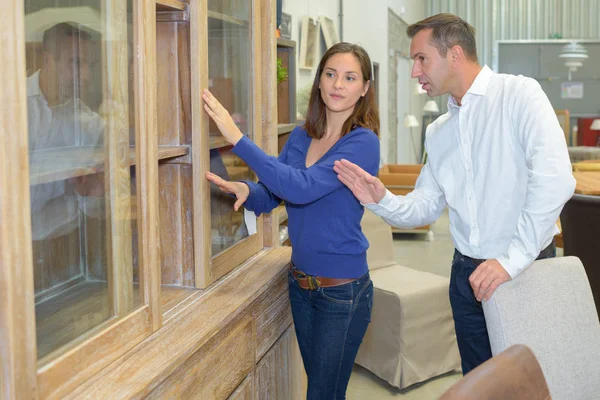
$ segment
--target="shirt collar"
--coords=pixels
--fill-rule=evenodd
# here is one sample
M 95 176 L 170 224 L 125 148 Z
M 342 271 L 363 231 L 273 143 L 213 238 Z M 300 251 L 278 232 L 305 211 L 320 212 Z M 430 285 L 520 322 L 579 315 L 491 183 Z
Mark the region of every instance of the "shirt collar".
M 467 96 L 469 94 L 484 96 L 486 95 L 489 85 L 494 73 L 487 65 L 485 65 L 480 71 L 470 87 L 463 98 L 463 103 L 464 105 L 464 100 Z M 456 110 L 460 107 L 452 96 L 448 96 L 448 110 Z
M 41 96 L 43 97 L 39 83 L 40 75 L 40 69 L 33 74 L 27 78 L 27 95 L 28 97 L 37 96 Z

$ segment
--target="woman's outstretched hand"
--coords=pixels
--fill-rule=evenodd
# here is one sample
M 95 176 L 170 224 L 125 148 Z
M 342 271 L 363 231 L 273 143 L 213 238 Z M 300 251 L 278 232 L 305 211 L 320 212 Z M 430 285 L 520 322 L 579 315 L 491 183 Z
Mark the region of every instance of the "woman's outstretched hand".
M 212 94 L 208 89 L 204 89 L 202 96 L 205 103 L 204 106 L 206 112 L 215 122 L 222 135 L 230 144 L 235 145 L 244 136 L 233 120 L 230 114 Z
M 242 182 L 233 182 L 227 181 L 216 175 L 210 172 L 206 172 L 206 179 L 218 186 L 223 192 L 230 194 L 234 194 L 237 199 L 234 205 L 234 210 L 238 211 L 239 207 L 246 201 L 250 193 L 248 185 Z

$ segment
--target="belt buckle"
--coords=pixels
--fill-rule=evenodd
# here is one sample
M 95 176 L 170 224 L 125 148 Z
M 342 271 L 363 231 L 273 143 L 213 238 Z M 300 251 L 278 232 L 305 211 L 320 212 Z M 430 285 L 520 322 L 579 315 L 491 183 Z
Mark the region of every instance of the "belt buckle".
M 311 275 L 307 275 L 309 288 L 311 290 L 316 290 L 319 286 L 320 288 L 320 281 L 313 276 Z

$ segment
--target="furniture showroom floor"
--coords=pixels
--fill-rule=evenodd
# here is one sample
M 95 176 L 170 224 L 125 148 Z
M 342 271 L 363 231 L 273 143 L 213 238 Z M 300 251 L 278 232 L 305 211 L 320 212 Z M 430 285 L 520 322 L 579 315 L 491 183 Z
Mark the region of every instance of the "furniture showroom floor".
M 396 259 L 401 262 L 404 266 L 448 277 L 450 276 L 450 264 L 454 249 L 450 236 L 448 214 L 446 210 L 433 226 L 434 240 L 430 241 L 425 240 L 425 235 L 411 234 L 394 234 L 394 243 Z M 420 400 L 432 400 L 437 399 L 451 386 L 463 376 L 460 372 L 446 374 L 422 383 L 414 385 L 404 390 L 398 390 L 360 366 L 355 364 L 347 392 L 347 398 L 351 400 L 368 399 L 372 400 L 395 399 Z M 562 249 L 557 249 L 557 255 L 562 257 Z

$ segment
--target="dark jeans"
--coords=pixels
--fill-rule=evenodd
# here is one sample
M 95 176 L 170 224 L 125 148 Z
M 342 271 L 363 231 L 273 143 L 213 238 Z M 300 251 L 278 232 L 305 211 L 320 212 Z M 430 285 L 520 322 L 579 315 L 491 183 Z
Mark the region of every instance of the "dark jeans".
M 477 301 L 469 281 L 469 277 L 484 260 L 474 259 L 463 255 L 455 249 L 451 272 L 449 293 L 459 351 L 461 358 L 463 375 L 492 357 L 490 343 L 481 302 Z M 554 241 L 541 252 L 537 259 L 551 258 L 557 254 Z
M 345 399 L 346 390 L 356 355 L 370 321 L 373 299 L 373 285 L 368 273 L 352 282 L 335 287 L 319 288 L 311 290 L 301 288 L 289 272 L 289 293 L 295 329 L 304 365 L 308 378 L 307 400 L 334 400 Z

